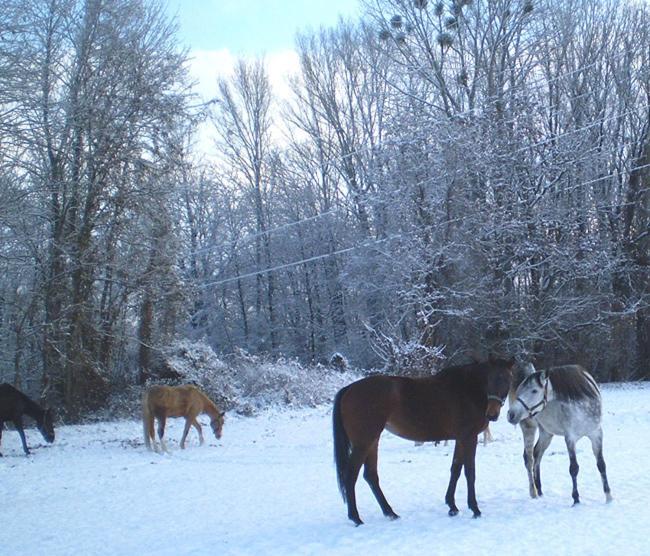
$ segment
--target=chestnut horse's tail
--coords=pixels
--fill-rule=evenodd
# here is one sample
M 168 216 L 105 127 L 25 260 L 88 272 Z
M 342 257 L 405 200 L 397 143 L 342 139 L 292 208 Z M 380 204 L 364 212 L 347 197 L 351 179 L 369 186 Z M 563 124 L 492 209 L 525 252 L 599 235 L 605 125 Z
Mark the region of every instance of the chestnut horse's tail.
M 344 428 L 341 412 L 341 399 L 349 387 L 343 387 L 335 396 L 333 410 L 333 431 L 334 459 L 336 467 L 338 486 L 345 502 L 346 496 L 345 478 L 351 451 L 351 447 L 349 438 Z
M 142 415 L 143 425 L 144 441 L 147 449 L 151 449 L 151 442 L 150 433 L 152 420 L 153 418 L 150 411 L 149 404 L 149 394 L 148 390 L 145 390 L 142 400 L 142 404 L 143 416 Z

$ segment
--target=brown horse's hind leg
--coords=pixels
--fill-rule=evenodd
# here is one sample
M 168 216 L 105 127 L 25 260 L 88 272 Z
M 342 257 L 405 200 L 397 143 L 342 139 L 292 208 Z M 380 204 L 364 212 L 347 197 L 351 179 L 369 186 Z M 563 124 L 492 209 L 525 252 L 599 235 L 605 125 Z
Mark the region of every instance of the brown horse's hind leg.
M 364 478 L 369 485 L 374 495 L 382 510 L 383 514 L 391 519 L 398 519 L 399 517 L 393 510 L 387 501 L 380 487 L 377 469 L 378 451 L 378 440 L 371 447 L 366 458 L 364 466 Z
M 453 516 L 457 515 L 459 511 L 455 503 L 455 493 L 456 487 L 463 465 L 463 446 L 461 440 L 456 440 L 451 469 L 450 480 L 446 494 L 445 501 L 449 508 L 449 515 Z
M 348 518 L 354 522 L 357 526 L 363 523 L 359 515 L 356 503 L 355 486 L 361 467 L 366 459 L 367 453 L 367 449 L 361 449 L 357 447 L 353 447 L 348 462 L 345 477 L 345 487 L 346 499 L 348 510 Z

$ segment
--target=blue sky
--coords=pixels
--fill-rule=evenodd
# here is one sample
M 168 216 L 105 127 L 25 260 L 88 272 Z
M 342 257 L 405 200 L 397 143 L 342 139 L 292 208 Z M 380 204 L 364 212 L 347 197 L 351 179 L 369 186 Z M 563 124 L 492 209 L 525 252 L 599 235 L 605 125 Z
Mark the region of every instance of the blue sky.
M 321 1 L 299 0 L 167 0 L 169 13 L 178 15 L 180 27 L 180 38 L 183 45 L 193 50 L 228 50 L 236 55 L 259 55 L 293 48 L 296 30 L 308 28 L 317 28 L 322 25 L 329 26 L 335 24 L 339 16 L 355 16 L 359 11 L 358 0 L 331 0 Z

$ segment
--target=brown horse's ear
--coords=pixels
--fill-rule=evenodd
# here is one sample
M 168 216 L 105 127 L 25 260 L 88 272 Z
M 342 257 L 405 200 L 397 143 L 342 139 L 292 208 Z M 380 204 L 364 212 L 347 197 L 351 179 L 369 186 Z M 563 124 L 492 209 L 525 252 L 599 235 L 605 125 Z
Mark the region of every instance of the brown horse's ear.
M 513 368 L 516 363 L 516 360 L 515 356 L 512 356 L 507 362 L 509 367 Z
M 221 412 L 219 412 L 219 416 L 223 418 L 224 416 L 225 418 L 225 411 Z

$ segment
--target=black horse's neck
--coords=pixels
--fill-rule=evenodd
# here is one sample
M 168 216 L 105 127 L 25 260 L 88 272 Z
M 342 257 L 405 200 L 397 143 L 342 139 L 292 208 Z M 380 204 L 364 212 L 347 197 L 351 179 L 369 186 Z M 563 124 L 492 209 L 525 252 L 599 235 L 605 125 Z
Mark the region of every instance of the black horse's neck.
M 24 394 L 21 393 L 23 399 L 24 409 L 24 413 L 35 420 L 38 424 L 42 422 L 45 411 L 39 405 Z

